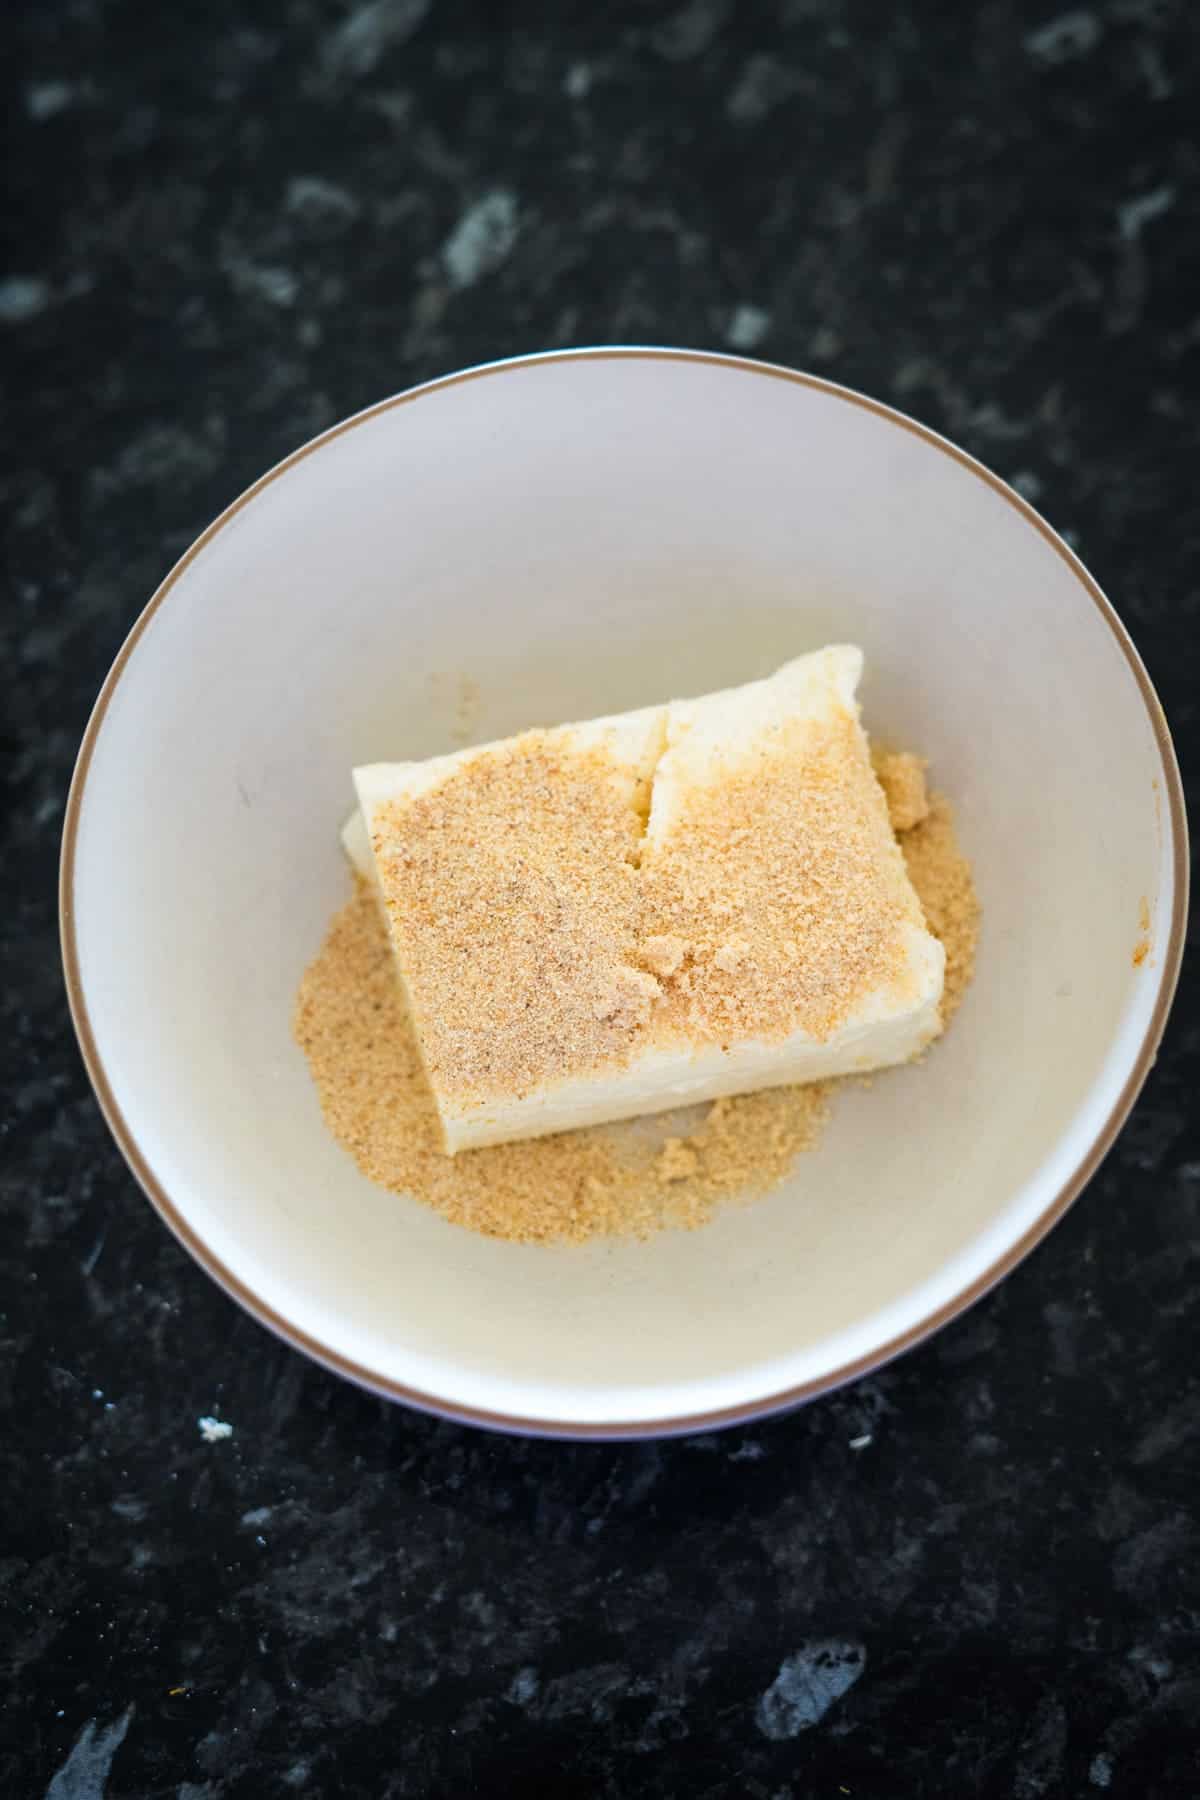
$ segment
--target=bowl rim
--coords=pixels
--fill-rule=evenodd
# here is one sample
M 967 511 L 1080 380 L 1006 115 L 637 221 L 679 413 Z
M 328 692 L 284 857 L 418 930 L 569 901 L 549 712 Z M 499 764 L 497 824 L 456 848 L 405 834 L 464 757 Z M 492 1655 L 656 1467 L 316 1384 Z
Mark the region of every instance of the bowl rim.
M 508 1433 L 564 1439 L 621 1440 L 664 1438 L 745 1423 L 790 1410 L 876 1370 L 922 1342 L 973 1305 L 1020 1263 L 1059 1221 L 1093 1176 L 1116 1139 L 1153 1065 L 1179 977 L 1188 911 L 1189 863 L 1186 813 L 1181 778 L 1165 714 L 1132 639 L 1100 587 L 1073 551 L 1021 494 L 950 440 L 891 406 L 826 378 L 757 359 L 706 350 L 635 345 L 557 349 L 486 362 L 404 389 L 340 421 L 294 450 L 252 483 L 201 532 L 160 583 L 128 632 L 100 689 L 81 742 L 65 808 L 59 883 L 60 940 L 68 1002 L 83 1061 L 105 1121 L 130 1170 L 167 1227 L 207 1274 L 240 1306 L 281 1340 L 369 1392 L 444 1419 Z M 342 1355 L 269 1306 L 217 1257 L 158 1180 L 125 1119 L 99 1053 L 82 981 L 75 918 L 76 848 L 92 758 L 111 701 L 141 635 L 193 561 L 252 500 L 293 467 L 350 431 L 394 409 L 468 381 L 489 379 L 533 365 L 605 360 L 682 362 L 713 366 L 798 385 L 860 408 L 917 437 L 982 481 L 1034 528 L 1065 564 L 1111 631 L 1133 674 L 1156 740 L 1172 855 L 1172 902 L 1169 935 L 1157 963 L 1155 1004 L 1131 1070 L 1102 1126 L 1033 1225 L 960 1293 L 876 1349 L 834 1370 L 789 1388 L 727 1407 L 656 1420 L 562 1420 L 497 1413 L 412 1388 Z

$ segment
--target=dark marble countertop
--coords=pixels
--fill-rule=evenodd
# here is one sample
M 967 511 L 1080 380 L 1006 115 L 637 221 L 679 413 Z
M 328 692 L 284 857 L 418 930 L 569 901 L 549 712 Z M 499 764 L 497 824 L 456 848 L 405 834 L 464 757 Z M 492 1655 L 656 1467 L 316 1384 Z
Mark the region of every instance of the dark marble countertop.
M 1191 0 L 901 0 L 694 0 L 587 7 L 457 0 L 281 0 L 156 9 L 124 0 L 53 0 L 3 9 L 8 251 L 0 281 L 0 507 L 5 531 L 0 1186 L 0 1793 L 15 1800 L 271 1800 L 275 1796 L 744 1796 L 757 1800 L 1200 1795 L 1200 1001 L 1193 958 L 1158 1064 L 1119 1147 L 1063 1225 L 998 1292 L 901 1364 L 782 1421 L 668 1445 L 577 1447 L 496 1439 L 390 1408 L 308 1365 L 243 1316 L 184 1256 L 141 1197 L 99 1121 L 69 1029 L 59 973 L 54 885 L 66 783 L 91 701 L 121 637 L 174 557 L 246 482 L 316 430 L 387 392 L 474 360 L 566 343 L 628 341 L 734 346 L 824 373 L 904 406 L 1013 479 L 1078 546 L 1136 636 L 1195 780 L 1200 727 L 1200 32 Z M 196 1420 L 218 1411 L 234 1435 L 206 1443 Z

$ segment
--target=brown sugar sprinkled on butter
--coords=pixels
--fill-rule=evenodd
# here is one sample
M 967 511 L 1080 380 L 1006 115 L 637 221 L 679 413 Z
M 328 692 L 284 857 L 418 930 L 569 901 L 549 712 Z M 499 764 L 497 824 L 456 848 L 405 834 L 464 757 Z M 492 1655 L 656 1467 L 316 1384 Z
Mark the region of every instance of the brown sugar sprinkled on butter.
M 666 978 L 675 975 L 683 964 L 687 948 L 682 939 L 672 934 L 656 934 L 645 939 L 638 947 L 638 953 L 641 960 L 650 971 L 657 976 Z
M 798 1031 L 825 1043 L 869 992 L 900 985 L 921 920 L 855 714 L 837 706 L 828 718 L 799 717 L 778 725 L 716 768 L 674 780 L 666 828 L 648 808 L 654 766 L 665 746 L 649 738 L 642 761 L 622 761 L 606 743 L 572 744 L 562 732 L 533 732 L 470 756 L 428 786 L 385 802 L 374 815 L 372 834 L 383 898 L 429 1078 L 439 1096 L 467 1109 L 520 1100 L 567 1078 L 585 1078 L 626 1067 L 648 1049 L 782 1041 Z M 664 771 L 678 746 L 666 745 Z
M 721 1201 L 754 1196 L 775 1186 L 819 1136 L 833 1084 L 773 1089 L 711 1103 L 699 1125 L 659 1141 L 635 1127 L 609 1125 L 446 1156 L 429 1086 L 407 1016 L 382 916 L 372 888 L 362 883 L 333 921 L 323 946 L 301 982 L 294 1019 L 296 1037 L 307 1056 L 328 1126 L 370 1180 L 425 1202 L 453 1222 L 498 1237 L 531 1242 L 577 1242 L 601 1235 L 646 1235 L 662 1227 L 701 1227 Z M 935 795 L 926 819 L 902 838 L 903 857 L 932 931 L 946 944 L 945 1017 L 957 1007 L 972 973 L 980 913 L 968 866 L 958 847 L 949 804 Z M 636 959 L 652 967 L 645 953 L 653 933 Z
M 817 1087 L 786 1089 L 712 1105 L 699 1129 L 656 1150 L 629 1127 L 600 1127 L 445 1155 L 437 1115 L 405 1008 L 378 903 L 371 888 L 361 881 L 354 896 L 333 920 L 323 947 L 302 980 L 295 1015 L 295 1034 L 309 1061 L 327 1124 L 370 1180 L 428 1203 L 450 1220 L 486 1234 L 521 1241 L 581 1241 L 600 1235 L 646 1235 L 665 1226 L 695 1227 L 707 1221 L 716 1202 L 771 1186 L 782 1178 L 798 1154 L 815 1142 L 826 1111 L 826 1091 Z
M 637 872 L 628 859 L 641 839 L 636 774 L 619 764 L 603 746 L 568 748 L 556 733 L 532 732 L 467 760 L 431 789 L 382 808 L 373 833 L 384 899 L 402 965 L 416 985 L 409 988 L 429 1075 L 441 1092 L 467 1100 L 525 1094 L 568 1071 L 604 1068 L 626 1062 L 635 1036 L 645 1025 L 660 988 L 653 975 L 633 965 L 638 917 Z
M 856 718 L 842 709 L 830 721 L 805 719 L 779 728 L 769 742 L 730 762 L 720 780 L 686 784 L 664 839 L 648 838 L 640 861 L 644 903 L 657 929 L 688 944 L 687 966 L 665 982 L 665 1001 L 653 1015 L 656 1038 L 723 1043 L 748 1038 L 771 1042 L 802 1028 L 819 1042 L 830 1038 L 866 993 L 896 982 L 905 966 L 910 934 L 922 924 Z
M 715 967 L 726 973 L 736 973 L 745 964 L 750 953 L 750 947 L 744 938 L 735 937 L 723 944 L 714 952 L 712 960 Z

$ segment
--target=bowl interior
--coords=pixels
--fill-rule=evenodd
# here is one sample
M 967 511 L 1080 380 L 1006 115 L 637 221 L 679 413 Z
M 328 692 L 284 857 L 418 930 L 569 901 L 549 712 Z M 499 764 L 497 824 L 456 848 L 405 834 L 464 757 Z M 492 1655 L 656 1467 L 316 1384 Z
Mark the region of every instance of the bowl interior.
M 499 365 L 387 404 L 333 432 L 264 481 L 192 552 L 131 647 L 95 730 L 77 819 L 70 907 L 86 1038 L 146 1174 L 204 1260 L 322 1354 L 444 1406 L 568 1425 L 692 1420 L 828 1378 L 923 1325 L 981 1283 L 1058 1201 L 1120 1104 L 1155 1022 L 1172 922 L 1173 832 L 1162 739 L 1126 649 L 1069 557 L 1013 498 L 927 434 L 839 390 L 727 359 L 611 352 Z M 953 796 L 986 911 L 977 980 L 951 1034 L 925 1064 L 841 1093 L 822 1144 L 769 1199 L 726 1210 L 707 1231 L 580 1248 L 536 1249 L 480 1239 L 367 1182 L 328 1135 L 289 1024 L 295 986 L 349 884 L 337 842 L 353 764 L 455 748 L 465 683 L 474 684 L 477 739 L 738 683 L 831 639 L 863 644 L 867 728 L 931 757 L 935 782 Z

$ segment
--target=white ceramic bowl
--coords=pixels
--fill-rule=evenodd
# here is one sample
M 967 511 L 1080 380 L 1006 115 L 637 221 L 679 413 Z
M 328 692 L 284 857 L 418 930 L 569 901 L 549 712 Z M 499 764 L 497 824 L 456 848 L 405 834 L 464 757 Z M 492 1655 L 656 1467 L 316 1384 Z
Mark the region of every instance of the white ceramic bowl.
M 1161 710 L 1130 640 L 1082 565 L 1021 498 L 964 454 L 902 415 L 827 382 L 733 357 L 637 349 L 553 354 L 471 370 L 379 404 L 300 449 L 234 503 L 172 570 L 121 649 L 87 730 L 67 811 L 62 897 L 65 962 L 76 1026 L 101 1105 L 131 1167 L 170 1227 L 214 1278 L 260 1320 L 315 1358 L 384 1394 L 479 1424 L 570 1435 L 646 1435 L 710 1427 L 792 1405 L 894 1356 L 952 1317 L 1015 1265 L 1080 1192 L 1119 1129 L 1153 1059 L 1178 969 L 1186 905 L 1185 823 L 1178 775 Z M 867 726 L 932 757 L 936 781 L 954 797 L 986 911 L 977 980 L 949 1038 L 924 1065 L 840 1094 L 824 1141 L 780 1191 L 695 1233 L 555 1250 L 488 1241 L 369 1184 L 328 1134 L 289 1023 L 296 981 L 349 887 L 337 840 L 353 764 L 441 752 L 455 744 L 457 682 L 477 683 L 479 738 L 740 683 L 831 639 L 865 646 Z

